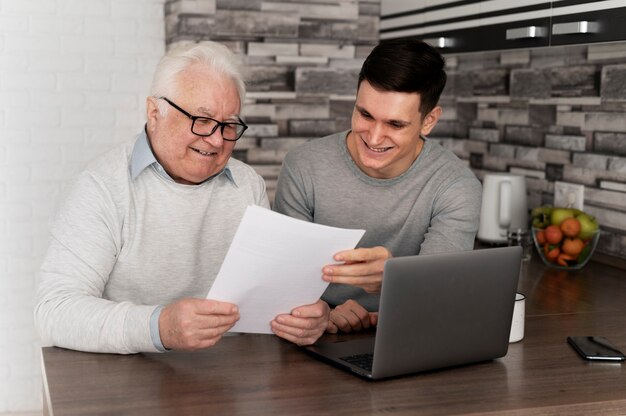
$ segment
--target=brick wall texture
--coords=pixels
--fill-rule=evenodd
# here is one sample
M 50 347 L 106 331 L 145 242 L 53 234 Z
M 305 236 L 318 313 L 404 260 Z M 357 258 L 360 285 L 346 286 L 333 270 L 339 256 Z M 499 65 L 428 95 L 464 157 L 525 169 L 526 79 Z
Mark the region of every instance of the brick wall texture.
M 466 160 L 480 179 L 489 172 L 511 172 L 526 175 L 530 207 L 553 203 L 555 180 L 585 185 L 584 210 L 598 218 L 603 231 L 597 251 L 626 259 L 626 41 L 608 44 L 584 45 L 453 55 L 447 55 L 449 81 L 441 101 L 444 112 L 443 119 L 430 136 Z
M 526 175 L 530 207 L 553 203 L 554 181 L 561 181 L 585 185 L 585 210 L 598 218 L 604 231 L 598 247 L 599 252 L 626 258 L 626 42 L 619 43 L 452 55 L 447 56 L 449 81 L 441 101 L 444 111 L 443 118 L 430 136 L 466 160 L 480 179 L 488 172 L 511 172 Z M 252 129 L 237 147 L 236 156 L 254 166 L 266 179 L 272 199 L 281 162 L 287 150 L 305 141 L 348 128 L 354 99 L 356 75 L 364 58 L 378 40 L 380 1 L 324 0 L 294 1 L 166 0 L 166 35 L 168 44 L 183 41 L 208 39 L 222 41 L 246 58 L 250 72 L 249 95 L 243 111 Z
M 284 156 L 289 149 L 311 139 L 349 128 L 359 69 L 364 59 L 378 41 L 380 0 L 300 0 L 296 1 L 278 0 L 167 0 L 165 8 L 167 46 L 180 42 L 211 40 L 220 41 L 244 57 L 247 64 L 248 91 L 243 113 L 250 128 L 236 146 L 235 157 L 248 162 L 266 179 L 269 197 L 272 201 L 277 177 Z
M 0 0 L 0 412 L 42 414 L 42 388 L 39 343 L 32 321 L 36 275 L 48 243 L 48 222 L 62 190 L 72 175 L 82 169 L 88 161 L 123 140 L 130 139 L 140 131 L 145 119 L 145 99 L 155 64 L 165 51 L 164 0 Z

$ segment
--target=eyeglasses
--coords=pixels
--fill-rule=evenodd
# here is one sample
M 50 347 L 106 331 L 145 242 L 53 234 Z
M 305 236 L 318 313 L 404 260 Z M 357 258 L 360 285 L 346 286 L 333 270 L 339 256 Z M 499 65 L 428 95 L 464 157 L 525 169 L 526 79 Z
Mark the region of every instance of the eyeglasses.
M 159 97 L 159 99 L 163 99 L 173 107 L 192 120 L 191 131 L 196 135 L 205 137 L 210 136 L 219 128 L 221 129 L 221 134 L 224 141 L 237 141 L 242 135 L 248 127 L 243 121 L 239 120 L 239 123 L 231 122 L 223 122 L 207 117 L 194 116 L 184 110 L 166 97 Z

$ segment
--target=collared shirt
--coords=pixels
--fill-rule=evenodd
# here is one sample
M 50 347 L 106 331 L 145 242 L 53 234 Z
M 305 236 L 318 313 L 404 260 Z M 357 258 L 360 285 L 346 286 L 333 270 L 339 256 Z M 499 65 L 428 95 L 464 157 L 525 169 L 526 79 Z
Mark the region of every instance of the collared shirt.
M 151 166 L 162 176 L 167 179 L 174 181 L 171 177 L 157 160 L 152 150 L 145 127 L 140 134 L 134 146 L 130 163 L 130 169 L 131 177 L 133 180 L 146 168 Z M 205 180 L 204 182 L 208 181 L 221 174 L 224 173 L 231 182 L 236 186 L 237 186 L 236 182 L 229 167 L 227 165 L 223 170 Z
M 145 127 L 135 143 L 131 157 L 130 164 L 130 171 L 132 180 L 136 179 L 143 170 L 149 167 L 153 167 L 161 176 L 169 180 L 175 181 L 166 171 L 156 158 L 152 150 L 147 133 Z M 160 315 L 165 305 L 161 305 L 152 312 L 150 319 L 150 334 L 155 347 L 159 351 L 164 352 L 168 350 L 162 345 L 159 329 L 159 321 Z M 237 185 L 229 168 L 225 167 L 223 170 L 207 179 L 206 182 L 223 173 L 236 187 Z

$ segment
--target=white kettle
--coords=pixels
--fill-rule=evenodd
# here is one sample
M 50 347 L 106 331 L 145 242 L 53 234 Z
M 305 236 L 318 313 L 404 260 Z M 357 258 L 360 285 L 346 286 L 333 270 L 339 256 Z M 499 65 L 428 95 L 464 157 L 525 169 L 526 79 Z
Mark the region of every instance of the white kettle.
M 506 243 L 508 230 L 516 230 L 528 231 L 528 212 L 525 176 L 502 173 L 495 174 L 486 174 L 483 179 L 483 195 L 480 216 L 480 223 L 477 235 L 478 240 L 490 243 Z

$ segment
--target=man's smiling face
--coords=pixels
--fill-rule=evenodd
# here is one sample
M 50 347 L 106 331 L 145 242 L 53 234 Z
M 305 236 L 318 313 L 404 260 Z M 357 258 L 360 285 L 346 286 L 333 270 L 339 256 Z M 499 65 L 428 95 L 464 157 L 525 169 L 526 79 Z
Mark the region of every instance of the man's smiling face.
M 429 133 L 437 122 L 441 110 L 438 106 L 423 118 L 420 112 L 420 95 L 416 93 L 408 93 L 378 90 L 365 80 L 360 84 L 352 117 L 352 130 L 348 136 L 347 144 L 350 154 L 357 165 L 363 172 L 372 177 L 377 178 L 387 179 L 399 176 L 408 169 L 419 154 L 423 145 L 423 140 L 419 137 Z
M 210 137 L 201 137 L 191 132 L 192 120 L 165 102 L 149 96 L 147 103 L 148 120 L 147 124 L 148 134 L 152 148 L 158 161 L 176 182 L 184 184 L 198 184 L 220 172 L 226 166 L 236 142 L 224 141 L 219 128 Z M 240 101 L 236 86 L 230 78 L 199 64 L 193 64 L 177 76 L 176 96 L 167 97 L 193 116 L 209 117 L 221 121 L 237 122 L 240 109 Z M 169 107 L 163 116 L 159 110 L 159 101 Z

